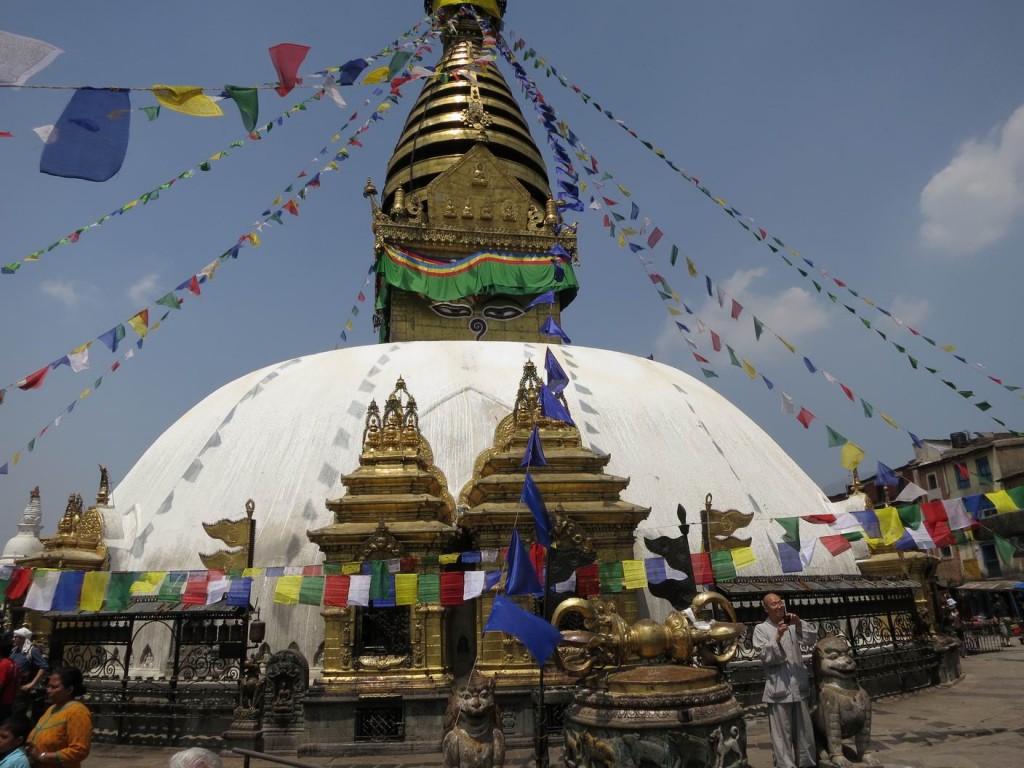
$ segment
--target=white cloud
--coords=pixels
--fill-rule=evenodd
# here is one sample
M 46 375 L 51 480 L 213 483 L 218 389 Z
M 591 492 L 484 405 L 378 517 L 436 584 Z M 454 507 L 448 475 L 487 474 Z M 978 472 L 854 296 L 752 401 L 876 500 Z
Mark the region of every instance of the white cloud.
M 970 255 L 1005 238 L 1017 217 L 1024 213 L 1024 106 L 1018 108 L 1004 125 L 996 126 L 986 139 L 971 139 L 963 143 L 951 161 L 928 182 L 921 193 L 920 206 L 924 219 L 920 231 L 921 241 L 926 247 L 956 255 Z
M 42 283 L 41 290 L 46 295 L 56 299 L 69 308 L 75 306 L 81 297 L 73 282 L 69 281 L 51 280 L 47 280 Z
M 891 303 L 890 309 L 894 317 L 898 318 L 906 325 L 917 327 L 924 323 L 930 315 L 930 303 L 928 299 L 897 295 Z
M 738 271 L 720 284 L 727 296 L 724 309 L 719 307 L 716 299 L 707 299 L 702 307 L 693 309 L 709 328 L 728 338 L 727 342 L 737 353 L 750 354 L 756 348 L 758 357 L 762 359 L 779 354 L 790 355 L 789 351 L 773 337 L 772 331 L 798 347 L 802 341 L 831 326 L 831 314 L 811 293 L 799 287 L 790 287 L 778 293 L 761 293 L 756 290 L 756 282 L 768 272 L 763 268 Z M 680 359 L 679 349 L 686 356 L 689 351 L 674 322 L 670 322 L 658 339 L 656 356 L 660 359 Z M 698 337 L 697 324 L 693 315 L 677 318 L 694 331 L 689 336 L 701 346 L 704 356 L 712 359 L 710 336 Z M 745 307 L 737 324 L 730 316 L 731 297 Z M 751 314 L 755 314 L 766 327 L 759 342 L 755 338 Z
M 153 291 L 157 287 L 159 276 L 157 273 L 151 273 L 141 278 L 128 289 L 128 294 L 132 301 L 136 304 L 148 303 L 152 298 Z

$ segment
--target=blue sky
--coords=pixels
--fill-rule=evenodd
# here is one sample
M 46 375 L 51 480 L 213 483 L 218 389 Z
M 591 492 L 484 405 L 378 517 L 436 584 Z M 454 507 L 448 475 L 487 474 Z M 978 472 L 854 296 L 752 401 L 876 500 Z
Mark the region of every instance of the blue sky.
M 862 473 L 912 458 L 907 429 L 925 438 L 998 428 L 989 415 L 1020 429 L 1023 401 L 985 376 L 1024 386 L 1024 364 L 1017 335 L 1024 203 L 1024 99 L 1020 92 L 1022 5 L 1002 2 L 712 3 L 510 1 L 505 34 L 522 38 L 559 71 L 743 214 L 815 263 L 806 280 L 628 134 L 570 91 L 526 64 L 550 104 L 665 237 L 647 257 L 703 322 L 777 386 L 772 392 L 712 351 L 709 333 L 691 335 L 720 377 L 710 383 L 762 426 L 824 487 L 848 477 L 826 440 L 826 424 L 866 450 Z M 130 147 L 119 175 L 101 184 L 41 175 L 35 127 L 56 122 L 72 89 L 0 89 L 0 152 L 0 262 L 18 261 L 226 149 L 230 154 L 204 172 L 0 280 L 0 386 L 16 381 L 120 323 L 202 269 L 236 241 L 314 158 L 370 93 L 367 87 L 345 88 L 345 111 L 325 99 L 288 119 L 259 142 L 228 148 L 245 133 L 230 102 L 222 119 L 201 119 L 166 111 L 150 123 L 140 108 L 156 104 L 150 92 L 134 91 Z M 333 349 L 372 259 L 371 216 L 360 191 L 368 176 L 382 187 L 386 162 L 418 88 L 405 86 L 403 102 L 361 136 L 362 143 L 283 226 L 264 229 L 261 247 L 246 249 L 148 339 L 138 355 L 110 374 L 117 357 L 94 343 L 89 371 L 54 370 L 39 391 L 9 391 L 0 411 L 0 465 L 20 450 L 22 460 L 0 479 L 0 538 L 10 536 L 34 485 L 42 486 L 45 528 L 51 532 L 70 492 L 95 495 L 98 462 L 108 465 L 115 483 L 168 426 L 211 391 L 246 372 L 298 355 Z M 261 84 L 276 79 L 266 49 L 282 41 L 310 45 L 304 75 L 375 53 L 422 18 L 421 3 L 122 2 L 45 4 L 7 0 L 0 29 L 48 41 L 66 51 L 29 85 L 114 86 Z M 704 378 L 637 258 L 608 237 L 598 210 L 580 212 L 581 295 L 564 316 L 564 328 L 576 344 L 650 355 Z M 929 345 L 839 288 L 836 305 L 810 283 L 820 268 L 986 371 L 980 371 Z M 313 93 L 307 87 L 284 97 L 261 91 L 261 123 Z M 745 307 L 738 323 L 704 293 L 704 274 Z M 818 417 L 807 430 L 779 408 L 782 391 Z M 673 242 L 698 265 L 700 281 L 667 262 Z M 769 333 L 754 341 L 752 315 L 800 349 L 792 355 Z M 373 343 L 369 311 L 362 311 L 349 343 Z M 104 384 L 53 427 L 52 421 L 102 374 Z M 863 414 L 860 398 L 894 418 L 901 431 Z M 916 370 L 875 328 L 939 374 Z M 977 395 L 966 400 L 942 385 L 942 377 Z M 848 386 L 858 399 L 852 404 L 822 371 Z M 805 355 L 820 369 L 812 376 L 800 360 Z M 987 416 L 972 404 L 979 399 L 993 404 Z M 603 194 L 624 201 L 610 181 Z M 29 454 L 25 445 L 51 424 Z M 842 303 L 873 323 L 868 330 Z

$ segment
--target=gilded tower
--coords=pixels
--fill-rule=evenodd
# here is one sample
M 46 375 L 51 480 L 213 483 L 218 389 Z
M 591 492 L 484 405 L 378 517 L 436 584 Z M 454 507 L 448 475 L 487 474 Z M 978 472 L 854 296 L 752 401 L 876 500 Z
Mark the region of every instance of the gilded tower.
M 494 33 L 500 29 L 505 0 L 485 0 L 470 4 L 427 0 L 426 10 L 434 13 L 444 48 L 434 75 L 427 82 L 410 113 L 391 158 L 380 200 L 371 181 L 363 192 L 371 201 L 376 257 L 376 316 L 382 341 L 443 340 L 555 341 L 540 330 L 550 316 L 558 324 L 561 310 L 574 299 L 578 286 L 572 265 L 577 261 L 576 230 L 561 220 L 559 201 L 552 197 L 543 160 L 514 97 L 495 63 Z M 530 300 L 552 291 L 552 302 L 527 310 Z

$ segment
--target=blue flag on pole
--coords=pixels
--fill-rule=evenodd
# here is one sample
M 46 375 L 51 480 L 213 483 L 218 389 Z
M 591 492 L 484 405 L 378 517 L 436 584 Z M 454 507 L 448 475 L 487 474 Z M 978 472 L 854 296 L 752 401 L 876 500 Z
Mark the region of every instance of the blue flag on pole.
M 538 426 L 535 423 L 520 466 L 548 466 L 543 451 L 542 444 L 540 439 Z
M 507 595 L 527 595 L 540 596 L 544 593 L 535 569 L 520 539 L 517 528 L 514 528 L 509 544 L 506 559 L 509 571 L 505 589 Z
M 550 548 L 552 543 L 550 529 L 551 524 L 547 509 L 539 489 L 528 472 L 525 478 L 520 500 L 528 506 L 534 518 L 537 541 L 545 547 Z
M 572 426 L 576 426 L 567 410 L 558 399 L 557 395 L 546 385 L 541 387 L 540 400 L 542 414 L 546 417 L 561 421 Z
M 559 630 L 541 617 L 532 614 L 519 607 L 514 601 L 502 594 L 495 597 L 492 609 L 484 628 L 483 632 L 498 631 L 513 635 L 527 648 L 539 665 L 543 666 L 548 660 L 561 640 L 562 636 Z
M 539 295 L 529 302 L 524 309 L 525 312 L 537 306 L 555 304 L 555 293 L 553 289 Z
M 567 344 L 572 344 L 571 340 L 558 325 L 553 318 L 549 316 L 540 328 L 540 332 L 546 335 L 559 337 Z

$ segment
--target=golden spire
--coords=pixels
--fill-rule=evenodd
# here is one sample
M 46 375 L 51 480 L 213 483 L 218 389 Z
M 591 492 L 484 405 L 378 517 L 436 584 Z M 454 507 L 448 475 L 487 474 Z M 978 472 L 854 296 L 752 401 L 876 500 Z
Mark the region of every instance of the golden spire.
M 442 29 L 443 52 L 434 77 L 428 80 L 410 114 L 388 165 L 381 206 L 384 211 L 390 211 L 399 187 L 407 195 L 420 189 L 459 161 L 478 142 L 484 142 L 506 170 L 526 188 L 536 203 L 543 208 L 551 195 L 545 165 L 512 92 L 494 63 L 484 59 L 483 32 L 477 19 L 470 15 L 461 15 L 445 0 L 427 0 L 427 11 L 435 13 L 437 25 Z M 480 0 L 471 4 L 497 27 L 506 5 L 502 0 Z

